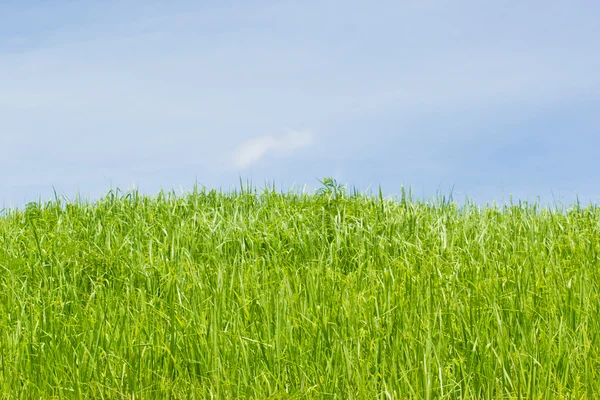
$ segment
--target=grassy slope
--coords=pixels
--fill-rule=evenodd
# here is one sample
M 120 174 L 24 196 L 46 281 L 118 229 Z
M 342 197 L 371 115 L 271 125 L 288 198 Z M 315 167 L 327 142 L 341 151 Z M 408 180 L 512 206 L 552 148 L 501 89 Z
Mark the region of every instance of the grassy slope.
M 526 206 L 460 209 L 452 204 L 385 200 L 363 196 L 342 196 L 331 188 L 317 196 L 275 192 L 223 194 L 203 189 L 179 198 L 165 193 L 151 199 L 133 193 L 123 196 L 111 194 L 93 205 L 48 203 L 0 217 L 0 392 L 14 397 L 89 396 L 152 398 L 157 396 L 213 398 L 451 398 L 600 396 L 599 208 L 589 207 L 561 214 Z

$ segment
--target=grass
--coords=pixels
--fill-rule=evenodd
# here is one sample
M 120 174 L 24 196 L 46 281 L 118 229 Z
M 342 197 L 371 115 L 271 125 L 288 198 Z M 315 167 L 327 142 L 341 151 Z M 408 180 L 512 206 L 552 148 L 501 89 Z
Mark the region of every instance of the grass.
M 246 189 L 225 193 L 197 188 L 186 196 L 163 193 L 151 198 L 136 193 L 112 192 L 95 203 L 67 202 L 30 203 L 25 210 L 10 210 L 0 218 L 0 392 L 7 398 L 253 398 L 257 399 L 544 398 L 597 398 L 600 394 L 600 209 L 592 205 L 561 212 L 525 203 L 509 206 L 461 206 L 443 199 L 433 202 L 417 201 L 408 196 L 396 199 L 345 193 L 335 182 L 328 179 L 316 194 Z

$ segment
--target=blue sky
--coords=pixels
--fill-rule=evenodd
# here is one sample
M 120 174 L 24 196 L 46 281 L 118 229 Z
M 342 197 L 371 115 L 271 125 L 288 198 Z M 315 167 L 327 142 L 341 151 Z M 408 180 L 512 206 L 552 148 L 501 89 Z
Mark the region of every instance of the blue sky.
M 109 1 L 98 2 L 54 1 L 0 1 L 0 208 L 52 197 L 54 188 L 62 195 L 96 198 L 110 189 L 136 187 L 151 194 L 160 189 L 190 189 L 195 183 L 228 189 L 238 185 L 240 176 L 259 186 L 272 181 L 279 187 L 316 185 L 326 175 L 363 190 L 381 185 L 386 194 L 398 193 L 403 183 L 425 198 L 454 189 L 455 198 L 468 196 L 480 203 L 513 198 L 571 203 L 577 194 L 583 203 L 600 201 L 600 40 L 600 4 L 596 1 L 363 1 Z

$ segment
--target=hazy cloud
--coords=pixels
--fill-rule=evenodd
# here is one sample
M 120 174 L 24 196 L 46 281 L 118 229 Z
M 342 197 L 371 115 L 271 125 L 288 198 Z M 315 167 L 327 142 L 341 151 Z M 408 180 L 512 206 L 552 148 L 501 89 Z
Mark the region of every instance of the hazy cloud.
M 300 131 L 288 130 L 287 135 L 278 137 L 274 136 L 263 136 L 248 140 L 239 145 L 235 152 L 233 157 L 234 165 L 239 168 L 246 168 L 257 162 L 262 158 L 269 153 L 275 154 L 277 156 L 290 154 L 298 150 L 308 147 L 313 144 L 313 134 L 309 131 Z
M 491 196 L 484 185 L 526 188 L 535 192 L 567 185 L 570 190 L 596 194 L 598 162 L 592 151 L 599 146 L 597 109 L 600 102 L 600 53 L 598 49 L 600 1 L 580 0 L 552 3 L 536 0 L 506 6 L 502 2 L 385 0 L 375 6 L 359 1 L 146 2 L 109 0 L 90 6 L 72 2 L 1 2 L 0 24 L 0 168 L 11 173 L 0 179 L 0 204 L 3 199 L 31 199 L 41 194 L 53 196 L 55 186 L 72 196 L 78 190 L 98 194 L 110 184 L 126 187 L 132 180 L 147 190 L 188 184 L 197 180 L 206 185 L 227 186 L 260 164 L 252 173 L 253 180 L 315 182 L 315 177 L 334 175 L 339 181 L 363 187 L 382 185 L 395 190 L 400 182 L 422 184 L 426 193 L 435 193 L 441 181 L 455 183 L 471 195 Z M 309 127 L 320 135 L 282 130 L 286 127 Z M 295 157 L 310 150 L 311 165 Z

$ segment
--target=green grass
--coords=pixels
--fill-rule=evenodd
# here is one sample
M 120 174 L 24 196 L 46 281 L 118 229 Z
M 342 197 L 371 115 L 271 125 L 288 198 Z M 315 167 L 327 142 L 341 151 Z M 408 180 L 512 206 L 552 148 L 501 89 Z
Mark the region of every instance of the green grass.
M 254 398 L 258 399 L 543 398 L 598 398 L 600 394 L 600 209 L 592 205 L 562 212 L 524 203 L 507 207 L 462 205 L 443 200 L 430 202 L 346 193 L 328 179 L 318 194 L 248 190 L 226 193 L 198 188 L 186 195 L 163 193 L 151 198 L 137 193 L 111 193 L 95 203 L 65 202 L 32 203 L 25 210 L 9 210 L 0 220 L 0 393 L 9 398 Z

